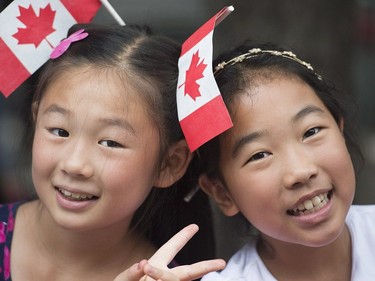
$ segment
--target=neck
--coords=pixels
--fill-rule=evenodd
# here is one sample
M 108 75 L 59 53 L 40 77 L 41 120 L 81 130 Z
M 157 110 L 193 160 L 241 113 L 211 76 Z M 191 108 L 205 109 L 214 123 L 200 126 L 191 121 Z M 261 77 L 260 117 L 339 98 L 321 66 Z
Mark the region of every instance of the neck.
M 87 231 L 80 231 L 63 228 L 56 223 L 40 202 L 34 201 L 22 205 L 17 212 L 11 252 L 11 271 L 13 280 L 90 280 L 95 281 L 112 280 L 121 272 L 133 264 L 145 258 L 149 258 L 155 249 L 147 240 L 128 229 L 128 224 L 124 223 Z
M 144 258 L 148 258 L 152 253 L 154 249 L 148 241 L 134 231 L 130 231 L 128 222 L 121 223 L 98 229 L 86 231 L 76 231 L 63 228 L 56 224 L 46 209 L 39 203 L 37 207 L 38 211 L 34 212 L 36 224 L 41 227 L 34 229 L 40 244 L 40 248 L 44 255 L 49 256 L 59 265 L 72 267 L 75 260 L 82 267 L 90 268 L 91 267 L 98 268 L 98 265 L 114 267 L 125 268 Z
M 319 247 L 310 247 L 294 244 L 271 240 L 267 237 L 263 236 L 258 245 L 258 250 L 259 254 L 266 266 L 275 277 L 279 280 L 350 280 L 352 263 L 351 254 L 351 240 L 348 228 L 345 226 L 340 235 L 331 243 L 325 246 Z

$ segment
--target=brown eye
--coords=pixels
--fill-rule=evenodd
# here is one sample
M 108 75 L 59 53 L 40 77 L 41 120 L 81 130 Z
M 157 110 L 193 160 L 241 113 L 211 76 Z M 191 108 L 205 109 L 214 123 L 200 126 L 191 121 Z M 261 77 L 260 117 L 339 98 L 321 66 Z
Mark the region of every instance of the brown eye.
M 313 127 L 315 128 L 312 128 L 306 131 L 304 135 L 303 136 L 304 139 L 312 136 L 318 133 L 321 129 L 322 128 L 317 127 Z
M 265 158 L 269 156 L 270 155 L 272 154 L 268 152 L 260 152 L 255 154 L 244 164 L 246 164 L 250 162 L 257 161 Z
M 110 140 L 102 140 L 104 141 L 100 141 L 99 144 L 100 144 L 107 147 L 114 148 L 119 148 L 123 147 L 122 145 L 114 141 Z
M 51 129 L 51 133 L 57 136 L 62 137 L 69 137 L 69 133 L 65 130 L 60 128 L 53 128 L 55 129 Z

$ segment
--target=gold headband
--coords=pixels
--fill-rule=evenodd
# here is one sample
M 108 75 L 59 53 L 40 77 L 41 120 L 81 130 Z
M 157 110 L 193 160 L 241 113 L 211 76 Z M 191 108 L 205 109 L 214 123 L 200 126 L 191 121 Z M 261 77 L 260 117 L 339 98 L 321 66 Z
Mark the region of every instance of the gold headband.
M 225 68 L 226 66 L 235 64 L 240 63 L 244 60 L 252 58 L 257 56 L 261 54 L 267 53 L 275 56 L 279 56 L 290 59 L 304 66 L 308 69 L 314 72 L 317 77 L 321 80 L 321 76 L 316 73 L 315 72 L 312 66 L 308 63 L 298 58 L 293 52 L 289 51 L 264 50 L 263 50 L 259 48 L 253 48 L 248 51 L 248 52 L 233 58 L 232 59 L 228 61 L 224 61 L 218 64 L 214 69 L 214 75 L 215 75 L 221 70 Z

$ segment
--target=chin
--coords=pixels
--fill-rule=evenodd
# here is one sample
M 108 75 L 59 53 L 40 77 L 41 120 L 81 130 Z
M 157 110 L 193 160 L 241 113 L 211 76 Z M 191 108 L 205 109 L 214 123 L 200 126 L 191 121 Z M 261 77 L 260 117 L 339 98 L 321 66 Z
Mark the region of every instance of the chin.
M 324 233 L 325 232 L 319 232 L 321 233 L 317 235 L 316 232 L 313 238 L 312 236 L 310 242 L 306 244 L 306 246 L 311 247 L 316 247 L 316 248 L 320 247 L 324 247 L 329 245 L 333 243 L 338 239 L 342 236 L 341 235 L 343 232 L 344 227 L 341 227 L 341 228 L 334 230 L 333 231 Z

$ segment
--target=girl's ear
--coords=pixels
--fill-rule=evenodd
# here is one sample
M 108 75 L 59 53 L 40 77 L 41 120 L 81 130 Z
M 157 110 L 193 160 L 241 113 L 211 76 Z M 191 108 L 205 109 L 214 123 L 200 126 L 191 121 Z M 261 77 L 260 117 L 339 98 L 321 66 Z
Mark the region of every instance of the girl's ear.
M 189 164 L 192 158 L 192 154 L 189 149 L 186 140 L 180 140 L 169 148 L 167 152 L 167 155 L 163 162 L 163 166 L 159 174 L 159 175 L 154 184 L 154 187 L 165 188 L 170 186 L 180 179 L 184 175 Z
M 204 174 L 199 177 L 198 182 L 201 189 L 215 201 L 223 213 L 227 216 L 233 216 L 240 212 L 236 205 L 231 196 L 221 181 L 217 179 L 213 179 L 209 177 L 205 174 Z

